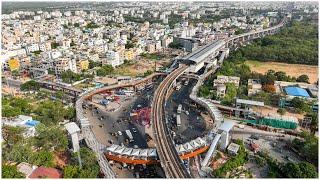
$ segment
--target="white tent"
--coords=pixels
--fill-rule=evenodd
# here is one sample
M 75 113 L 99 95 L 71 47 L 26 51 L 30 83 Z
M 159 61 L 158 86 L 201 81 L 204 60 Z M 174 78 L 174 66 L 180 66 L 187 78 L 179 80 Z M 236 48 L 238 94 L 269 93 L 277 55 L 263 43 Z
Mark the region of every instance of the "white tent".
M 206 144 L 205 140 L 201 139 L 203 138 L 198 137 L 196 140 L 197 143 L 201 145 L 205 145 Z
M 188 142 L 184 144 L 184 148 L 188 151 L 192 151 L 194 148 L 191 146 L 189 142 Z
M 143 157 L 148 157 L 148 149 L 143 149 L 141 150 L 139 155 Z
M 114 152 L 119 146 L 118 145 L 112 144 L 112 146 L 108 147 L 107 148 L 108 151 Z
M 202 147 L 194 140 L 193 139 L 190 143 L 192 147 L 193 145 L 194 149 L 196 149 L 200 147 Z
M 140 152 L 140 149 L 133 149 L 131 153 L 132 156 L 139 156 Z
M 157 157 L 156 149 L 148 149 L 148 156 L 151 157 Z
M 121 153 L 124 155 L 129 155 L 127 156 L 131 155 L 132 149 L 133 148 L 125 148 L 123 152 Z
M 176 151 L 177 149 L 178 154 L 185 152 L 186 152 L 186 150 L 182 144 L 176 146 Z
M 114 152 L 118 154 L 121 154 L 124 150 L 126 148 L 119 146 Z

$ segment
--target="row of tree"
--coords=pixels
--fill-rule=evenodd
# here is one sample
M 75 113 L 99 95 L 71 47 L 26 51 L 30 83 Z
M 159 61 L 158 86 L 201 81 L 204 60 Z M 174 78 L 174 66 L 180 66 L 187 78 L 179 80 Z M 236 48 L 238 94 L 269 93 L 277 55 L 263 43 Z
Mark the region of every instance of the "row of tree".
M 294 162 L 282 163 L 278 162 L 277 160 L 269 156 L 267 152 L 262 151 L 258 152 L 258 158 L 255 159 L 261 161 L 260 164 L 263 166 L 267 165 L 268 167 L 268 178 L 317 178 L 318 176 L 317 170 L 314 165 L 311 164 L 307 162 L 292 163 Z
M 71 83 L 82 80 L 86 78 L 90 78 L 91 79 L 95 76 L 90 74 L 84 73 L 75 73 L 70 70 L 68 70 L 61 73 L 61 78 L 63 82 L 67 83 Z
M 288 63 L 318 65 L 318 30 L 317 25 L 307 22 L 292 22 L 289 26 L 282 29 L 280 33 L 272 36 L 268 36 L 261 39 L 258 39 L 250 45 L 240 48 L 239 52 L 240 52 L 242 56 L 248 59 L 252 59 L 264 61 L 276 61 Z

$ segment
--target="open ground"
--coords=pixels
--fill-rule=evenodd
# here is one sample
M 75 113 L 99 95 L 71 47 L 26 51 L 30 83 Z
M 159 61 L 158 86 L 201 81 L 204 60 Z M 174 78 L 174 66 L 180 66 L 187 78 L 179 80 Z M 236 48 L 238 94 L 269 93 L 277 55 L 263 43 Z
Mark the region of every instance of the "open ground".
M 248 65 L 252 71 L 260 73 L 264 73 L 271 69 L 275 71 L 282 71 L 291 76 L 297 77 L 304 74 L 308 75 L 310 83 L 315 83 L 318 79 L 318 66 L 309 65 L 295 64 L 291 64 L 275 62 L 265 62 L 249 60 L 245 62 Z

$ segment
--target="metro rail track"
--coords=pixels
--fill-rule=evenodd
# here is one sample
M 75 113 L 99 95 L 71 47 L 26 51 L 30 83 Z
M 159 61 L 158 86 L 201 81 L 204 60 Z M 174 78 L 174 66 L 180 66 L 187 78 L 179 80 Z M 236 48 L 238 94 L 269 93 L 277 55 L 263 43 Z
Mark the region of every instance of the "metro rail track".
M 165 170 L 167 178 L 191 178 L 191 177 L 179 156 L 175 148 L 175 145 L 173 141 L 169 131 L 166 125 L 165 117 L 164 112 L 164 103 L 166 96 L 170 86 L 176 78 L 189 67 L 185 65 L 180 65 L 180 67 L 175 70 L 163 80 L 163 82 L 159 86 L 155 93 L 154 100 L 152 104 L 153 108 L 152 109 L 153 127 L 157 146 L 157 150 L 162 166 Z

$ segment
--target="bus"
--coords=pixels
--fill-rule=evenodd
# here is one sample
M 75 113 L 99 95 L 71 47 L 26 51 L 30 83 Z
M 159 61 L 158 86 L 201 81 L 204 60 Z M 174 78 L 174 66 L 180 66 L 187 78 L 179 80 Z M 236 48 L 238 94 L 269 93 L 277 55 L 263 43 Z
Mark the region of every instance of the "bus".
M 132 142 L 134 141 L 132 134 L 130 130 L 127 130 L 125 131 L 127 136 L 129 137 L 129 141 Z
M 180 114 L 181 114 L 182 110 L 182 104 L 179 104 L 178 106 L 177 113 Z
M 181 125 L 181 121 L 180 114 L 178 114 L 176 118 L 177 127 L 180 127 Z

